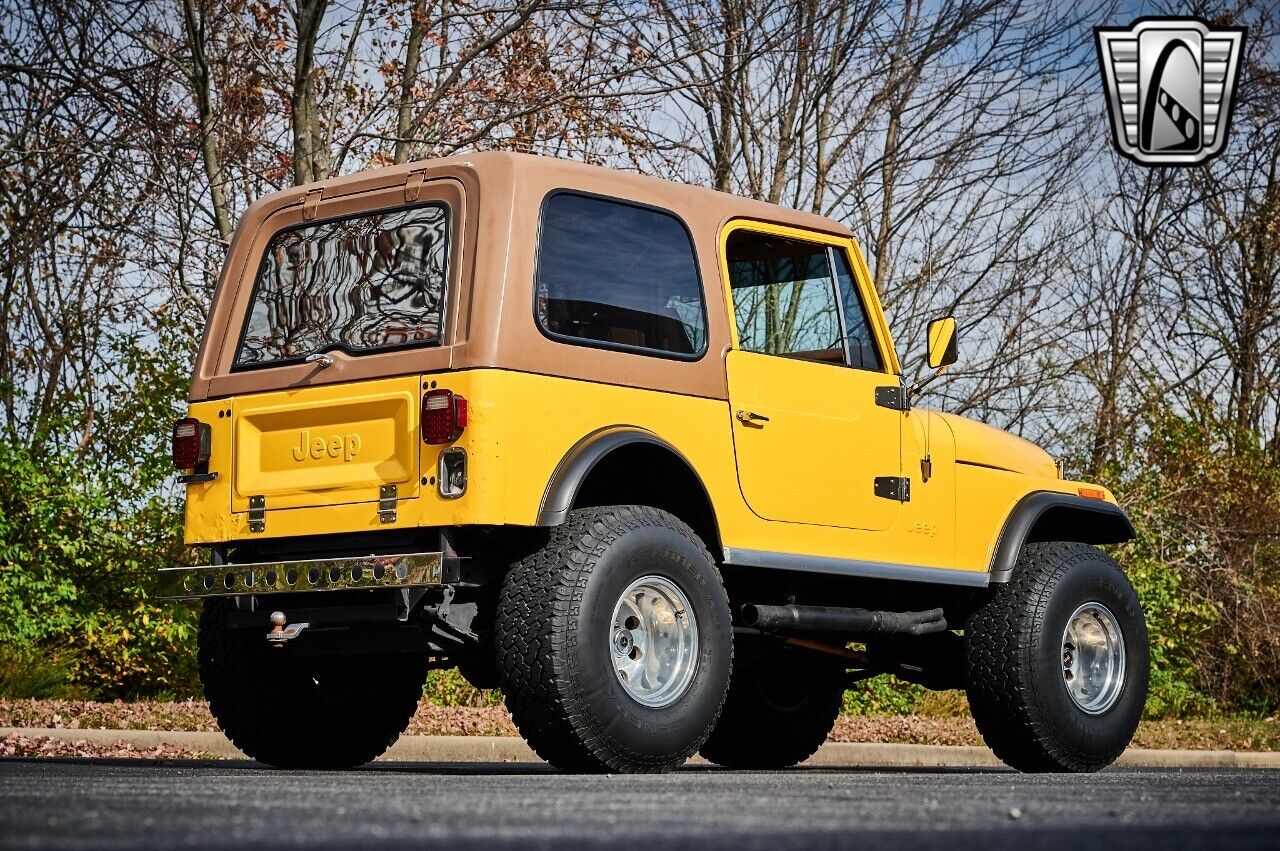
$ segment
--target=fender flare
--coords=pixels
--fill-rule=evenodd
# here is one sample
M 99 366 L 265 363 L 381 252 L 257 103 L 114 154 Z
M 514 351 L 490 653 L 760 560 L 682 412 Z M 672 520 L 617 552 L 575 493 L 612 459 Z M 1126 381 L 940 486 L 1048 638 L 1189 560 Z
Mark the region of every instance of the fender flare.
M 1113 503 L 1056 492 L 1040 491 L 1026 495 L 1016 504 L 1006 520 L 998 539 L 989 574 L 989 583 L 1007 583 L 1012 577 L 1022 546 L 1028 542 L 1053 540 L 1074 541 L 1092 544 L 1122 543 L 1137 537 L 1132 524 L 1123 510 Z M 1036 525 L 1048 512 L 1052 514 L 1050 527 L 1043 530 L 1035 530 Z
M 540 527 L 561 525 L 566 520 L 581 487 L 597 463 L 613 451 L 627 445 L 638 444 L 650 445 L 667 451 L 684 464 L 702 489 L 708 505 L 712 505 L 705 486 L 693 466 L 683 454 L 652 432 L 635 426 L 611 426 L 596 431 L 579 440 L 565 455 L 554 470 L 542 497 L 535 525 Z

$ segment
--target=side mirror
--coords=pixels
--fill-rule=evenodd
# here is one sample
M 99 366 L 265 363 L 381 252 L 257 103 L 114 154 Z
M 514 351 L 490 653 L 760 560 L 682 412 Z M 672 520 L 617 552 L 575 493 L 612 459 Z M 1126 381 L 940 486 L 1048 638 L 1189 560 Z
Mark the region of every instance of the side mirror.
M 955 363 L 958 357 L 956 321 L 952 316 L 930 321 L 927 330 L 928 347 L 927 352 L 927 360 L 929 368 L 936 370 L 944 369 Z

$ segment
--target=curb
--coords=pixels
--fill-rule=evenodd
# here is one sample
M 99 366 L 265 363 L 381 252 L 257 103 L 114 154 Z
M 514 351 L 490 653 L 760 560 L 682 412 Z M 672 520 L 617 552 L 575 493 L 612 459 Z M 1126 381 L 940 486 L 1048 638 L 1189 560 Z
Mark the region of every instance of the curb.
M 867 743 L 827 743 L 803 765 L 817 767 L 1005 768 L 986 747 Z M 464 736 L 402 736 L 381 759 L 402 762 L 502 762 L 530 763 L 541 762 L 520 737 Z M 0 728 L 0 736 L 19 735 L 30 737 L 43 736 L 61 740 L 110 744 L 122 740 L 137 748 L 152 748 L 166 743 L 220 758 L 245 759 L 244 755 L 220 732 L 35 728 Z M 1261 768 L 1280 769 L 1280 752 L 1250 752 L 1211 750 L 1153 750 L 1130 748 L 1114 764 L 1120 768 Z M 703 758 L 694 756 L 689 765 L 709 765 Z

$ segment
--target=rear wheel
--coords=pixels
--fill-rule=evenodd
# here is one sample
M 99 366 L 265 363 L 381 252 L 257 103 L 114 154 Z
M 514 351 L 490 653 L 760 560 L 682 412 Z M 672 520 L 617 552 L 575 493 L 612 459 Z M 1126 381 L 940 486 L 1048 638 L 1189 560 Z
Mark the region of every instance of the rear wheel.
M 754 636 L 741 636 L 736 643 L 734 672 L 725 706 L 713 732 L 700 751 L 703 757 L 723 767 L 746 769 L 776 769 L 796 765 L 813 755 L 826 739 L 839 715 L 847 678 L 844 665 L 840 660 Z
M 1024 546 L 1011 581 L 994 589 L 991 598 L 972 615 L 966 627 L 966 679 L 970 707 L 983 738 L 1001 760 L 1022 771 L 1097 771 L 1114 761 L 1130 743 L 1145 704 L 1149 661 L 1145 620 L 1133 588 L 1116 563 L 1095 547 L 1077 543 L 1035 543 Z
M 263 631 L 227 627 L 228 600 L 206 600 L 199 627 L 199 671 L 211 711 L 223 731 L 239 749 L 258 761 L 282 768 L 350 768 L 373 760 L 393 744 L 412 719 L 428 672 L 423 654 L 322 657 L 296 656 L 268 645 Z
M 643 506 L 620 506 L 575 510 L 564 524 L 553 529 L 545 547 L 513 566 L 504 579 L 498 606 L 496 641 L 500 685 L 517 727 L 536 753 L 561 770 L 584 772 L 651 772 L 671 770 L 696 752 L 709 735 L 724 702 L 732 661 L 732 634 L 727 597 L 712 558 L 701 541 L 684 523 L 666 512 Z

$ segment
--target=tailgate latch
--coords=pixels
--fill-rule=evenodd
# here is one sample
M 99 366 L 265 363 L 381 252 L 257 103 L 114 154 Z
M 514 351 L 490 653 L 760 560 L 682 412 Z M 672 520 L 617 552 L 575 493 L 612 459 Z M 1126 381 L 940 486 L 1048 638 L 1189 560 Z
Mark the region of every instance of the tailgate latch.
M 260 533 L 265 531 L 265 517 L 266 507 L 265 496 L 258 495 L 249 497 L 248 525 L 251 533 Z
M 397 521 L 397 508 L 398 490 L 396 485 L 381 485 L 379 496 L 379 519 L 382 524 L 389 524 Z

